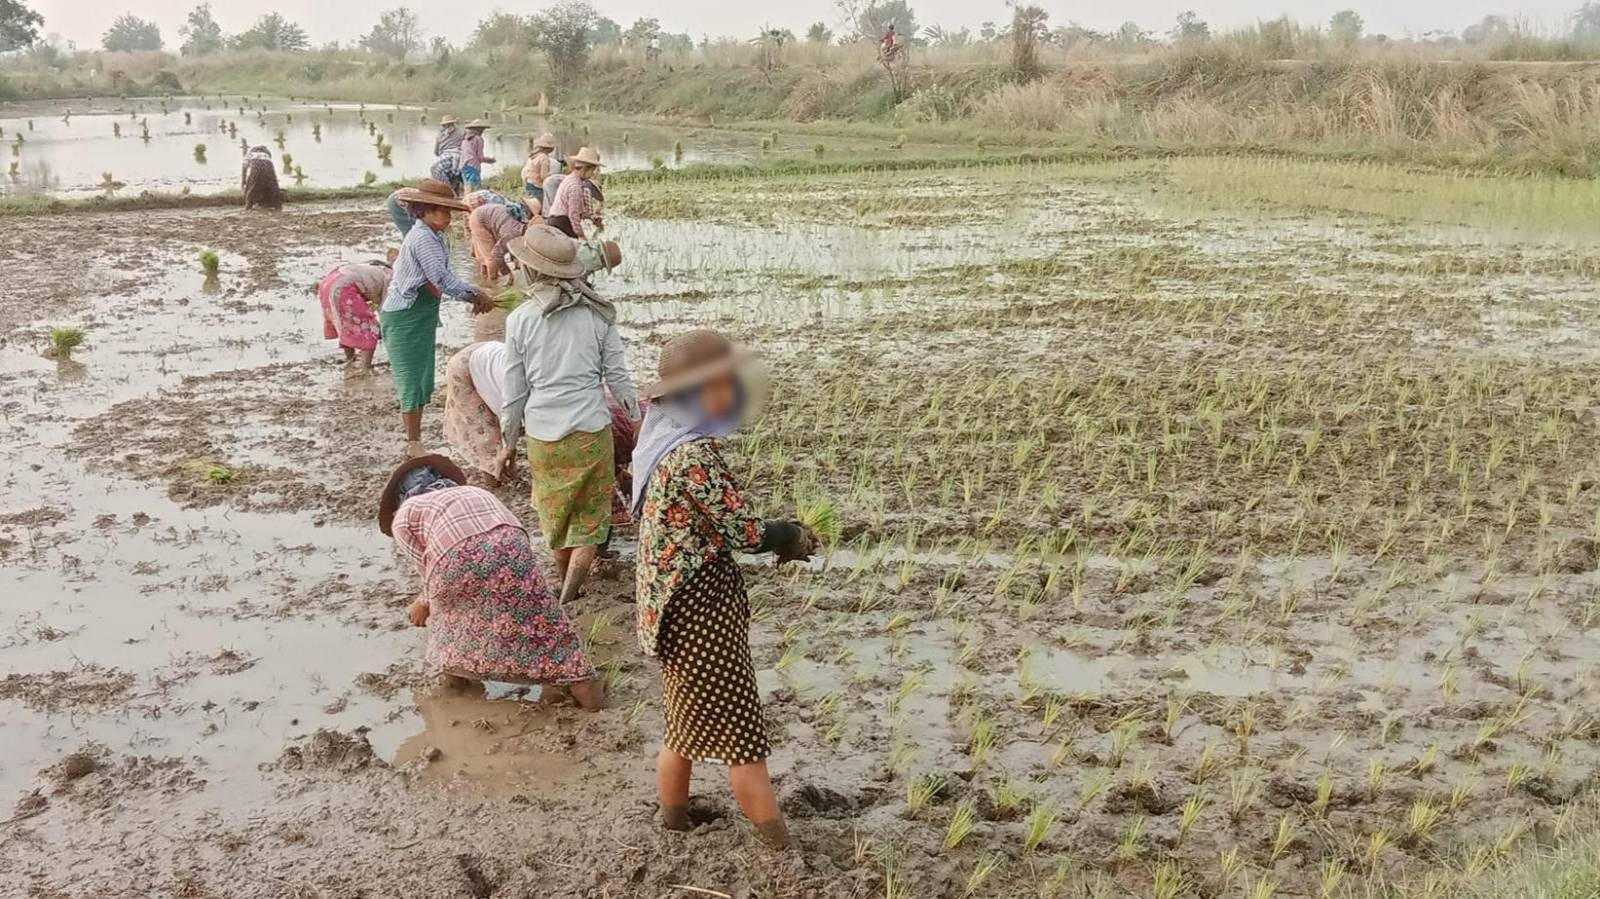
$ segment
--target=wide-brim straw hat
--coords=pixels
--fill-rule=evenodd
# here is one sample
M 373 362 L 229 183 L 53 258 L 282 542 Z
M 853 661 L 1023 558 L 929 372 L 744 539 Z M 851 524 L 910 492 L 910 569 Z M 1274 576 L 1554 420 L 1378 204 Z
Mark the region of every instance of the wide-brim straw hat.
M 598 152 L 592 148 L 586 146 L 581 148 L 577 154 L 567 157 L 568 164 L 580 164 L 598 168 L 602 166 Z
M 577 242 L 552 226 L 544 225 L 533 225 L 528 227 L 523 236 L 512 240 L 507 245 L 508 251 L 521 263 L 534 271 L 556 279 L 571 279 L 581 277 L 585 271 L 577 256 Z
M 553 134 L 549 132 L 544 132 L 537 137 L 534 142 L 535 148 L 540 148 L 552 150 L 557 148 L 556 140 Z
M 415 186 L 402 188 L 395 195 L 397 201 L 404 203 L 438 206 L 460 211 L 467 211 L 469 206 L 457 197 L 449 185 L 434 179 L 424 179 Z
M 645 385 L 643 391 L 648 398 L 657 399 L 679 393 L 726 374 L 736 374 L 757 359 L 756 355 L 737 346 L 716 330 L 698 329 L 671 338 L 662 348 L 658 365 L 658 379 Z
M 481 119 L 474 119 L 466 124 L 464 127 L 469 130 L 486 129 L 490 128 L 492 126 Z
M 454 115 L 446 114 L 441 117 L 439 123 L 442 126 L 457 124 L 459 120 Z
M 613 240 L 606 240 L 601 245 L 601 258 L 607 271 L 610 272 L 622 264 L 623 254 L 619 244 Z
M 406 475 L 419 468 L 430 467 L 442 476 L 465 486 L 468 478 L 458 465 L 448 458 L 437 454 L 429 454 L 410 459 L 398 466 L 391 474 L 381 493 L 377 521 L 380 531 L 387 536 L 392 536 L 392 522 L 400 504 L 399 487 Z

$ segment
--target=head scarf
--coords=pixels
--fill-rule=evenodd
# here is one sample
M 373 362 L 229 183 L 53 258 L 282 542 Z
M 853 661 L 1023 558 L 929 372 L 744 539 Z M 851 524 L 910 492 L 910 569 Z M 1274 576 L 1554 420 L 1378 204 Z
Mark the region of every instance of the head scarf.
M 431 467 L 422 466 L 407 473 L 401 480 L 398 486 L 399 499 L 401 504 L 408 500 L 425 493 L 459 486 L 456 482 L 442 475 Z
M 587 305 L 607 322 L 613 324 L 616 320 L 616 309 L 613 303 L 599 295 L 584 278 L 558 279 L 545 275 L 519 263 L 512 280 L 513 286 L 541 305 L 542 314 L 547 316 L 574 306 Z
M 701 411 L 699 388 L 652 402 L 646 413 L 632 455 L 633 488 L 630 507 L 636 519 L 641 514 L 650 481 L 666 455 L 682 445 L 700 439 L 725 437 L 734 432 L 744 421 L 748 407 L 746 390 L 740 381 L 735 408 L 729 415 L 719 418 L 709 418 Z

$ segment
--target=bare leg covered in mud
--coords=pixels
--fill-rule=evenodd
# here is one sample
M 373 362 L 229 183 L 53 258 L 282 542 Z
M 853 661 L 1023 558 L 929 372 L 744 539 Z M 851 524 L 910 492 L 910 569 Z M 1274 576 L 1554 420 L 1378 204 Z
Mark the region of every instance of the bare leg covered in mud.
M 401 416 L 407 443 L 407 456 L 413 458 L 424 455 L 426 451 L 421 439 L 422 408 L 410 411 L 402 412 Z
M 576 600 L 587 578 L 600 551 L 600 547 L 596 545 L 563 548 L 555 552 L 558 575 L 562 583 L 561 603 L 566 605 Z
M 729 767 L 729 779 L 735 799 L 763 842 L 771 848 L 782 849 L 790 847 L 790 840 L 765 761 Z M 688 814 L 689 787 L 694 766 L 691 760 L 663 746 L 658 753 L 658 798 L 662 815 L 662 826 L 667 830 L 686 831 L 692 827 Z

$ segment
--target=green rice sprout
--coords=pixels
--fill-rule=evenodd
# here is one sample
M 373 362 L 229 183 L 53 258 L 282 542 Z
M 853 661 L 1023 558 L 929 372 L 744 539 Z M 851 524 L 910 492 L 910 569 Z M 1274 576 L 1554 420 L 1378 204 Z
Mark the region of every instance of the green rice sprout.
M 927 806 L 943 789 L 946 783 L 944 778 L 930 774 L 925 774 L 908 782 L 906 789 L 907 815 L 912 818 L 918 817 Z
M 966 897 L 972 896 L 978 892 L 1000 864 L 1001 858 L 999 854 L 991 852 L 983 855 L 975 863 L 967 879 L 962 895 Z
M 199 259 L 203 272 L 208 278 L 217 276 L 220 266 L 220 256 L 215 250 L 205 249 L 200 252 Z
M 214 485 L 224 485 L 232 482 L 236 477 L 236 472 L 222 464 L 211 464 L 204 469 L 203 476 L 207 482 Z
M 50 355 L 60 359 L 68 359 L 74 349 L 84 344 L 86 340 L 86 334 L 84 330 L 74 327 L 51 327 L 48 332 L 48 338 L 50 342 Z
M 949 852 L 957 848 L 971 832 L 976 820 L 976 811 L 974 802 L 969 798 L 961 801 L 957 804 L 948 823 L 942 846 L 944 852 Z
M 826 152 L 826 148 L 824 144 L 818 141 L 813 147 L 813 153 L 816 158 L 822 158 Z
M 377 174 L 369 170 L 364 173 L 361 185 L 369 187 L 377 183 L 378 178 Z
M 833 504 L 823 499 L 814 499 L 803 504 L 797 514 L 802 524 L 811 529 L 825 546 L 832 546 L 838 543 L 842 535 L 842 524 L 837 510 Z
M 1026 852 L 1031 853 L 1039 847 L 1048 836 L 1056 821 L 1057 817 L 1055 811 L 1043 802 L 1035 805 L 1032 811 L 1024 823 L 1024 848 Z
M 194 146 L 193 151 L 193 158 L 197 163 L 207 163 L 207 145 L 203 143 L 199 143 Z

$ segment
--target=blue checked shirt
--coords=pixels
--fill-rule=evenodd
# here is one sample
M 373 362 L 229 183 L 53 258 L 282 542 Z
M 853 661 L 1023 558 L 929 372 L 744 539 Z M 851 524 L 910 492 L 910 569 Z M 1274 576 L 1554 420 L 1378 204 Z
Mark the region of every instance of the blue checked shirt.
M 468 302 L 479 292 L 476 287 L 454 275 L 449 266 L 449 258 L 444 236 L 419 220 L 407 233 L 400 250 L 394 269 L 394 275 L 381 308 L 385 312 L 396 312 L 412 308 L 417 298 L 417 291 L 425 284 L 431 284 L 444 295 Z

